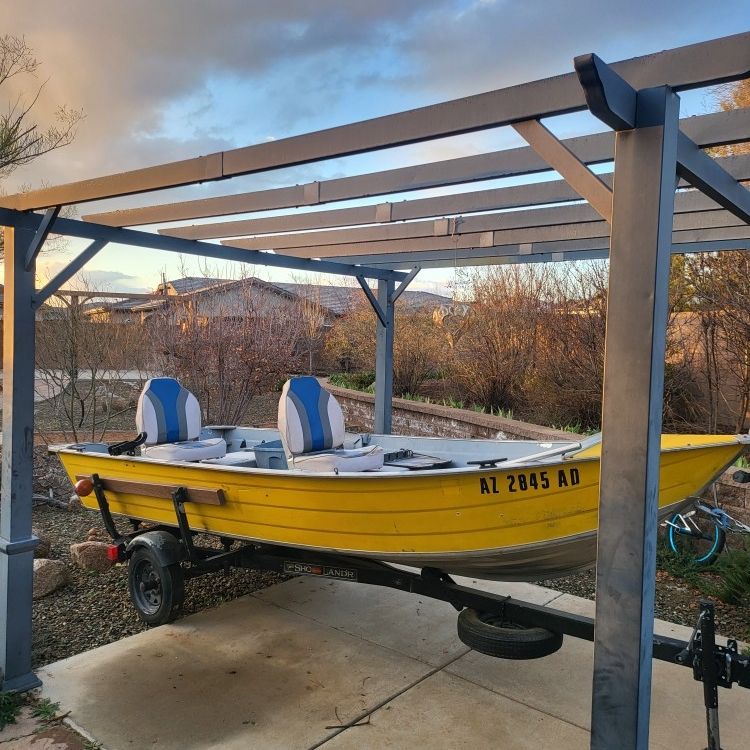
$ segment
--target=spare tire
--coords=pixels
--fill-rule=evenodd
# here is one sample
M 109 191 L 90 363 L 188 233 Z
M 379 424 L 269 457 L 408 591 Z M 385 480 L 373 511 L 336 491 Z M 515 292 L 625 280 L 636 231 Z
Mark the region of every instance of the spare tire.
M 559 650 L 563 641 L 563 635 L 538 627 L 528 627 L 507 621 L 500 615 L 492 613 L 484 613 L 468 608 L 459 613 L 457 624 L 458 635 L 463 643 L 479 653 L 500 658 L 522 660 L 540 658 L 551 654 Z

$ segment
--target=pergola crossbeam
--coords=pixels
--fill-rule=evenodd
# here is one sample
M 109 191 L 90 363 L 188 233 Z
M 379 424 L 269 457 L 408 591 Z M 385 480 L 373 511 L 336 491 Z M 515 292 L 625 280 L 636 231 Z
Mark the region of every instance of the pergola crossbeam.
M 520 176 L 548 171 L 550 166 L 529 147 L 520 147 L 473 156 L 462 157 L 419 165 L 280 188 L 100 213 L 83 216 L 84 220 L 115 226 L 133 226 L 316 205 L 500 178 Z M 687 118 L 682 123 L 683 131 L 704 148 L 746 140 L 750 122 L 750 110 L 736 110 Z M 583 163 L 594 164 L 612 161 L 614 154 L 614 135 L 610 131 L 562 140 L 563 144 Z
M 563 180 L 544 182 L 387 203 L 301 213 L 160 229 L 159 233 L 191 239 L 211 239 L 295 232 L 353 226 L 360 226 L 475 213 L 504 209 L 538 206 L 576 201 L 581 197 Z M 716 203 L 698 191 L 681 192 L 676 196 L 675 213 L 716 209 Z M 739 154 L 715 159 L 719 164 L 737 179 L 750 179 L 750 155 Z M 607 186 L 611 188 L 612 173 L 598 176 Z M 677 187 L 685 187 L 689 184 L 682 180 Z M 750 132 L 750 117 L 748 117 L 748 132 Z

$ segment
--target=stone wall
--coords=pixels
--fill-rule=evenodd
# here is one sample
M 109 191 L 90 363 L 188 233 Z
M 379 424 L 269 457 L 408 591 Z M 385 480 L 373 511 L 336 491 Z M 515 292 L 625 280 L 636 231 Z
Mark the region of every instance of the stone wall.
M 730 467 L 716 482 L 718 498 L 720 502 L 730 514 L 736 515 L 746 523 L 750 523 L 750 483 L 746 484 L 738 484 L 732 479 L 732 475 L 737 471 L 737 467 Z M 712 498 L 710 491 L 706 496 Z
M 437 404 L 393 398 L 393 430 L 394 434 L 466 438 L 496 438 L 499 434 L 507 439 L 554 440 L 569 440 L 581 437 L 569 432 L 565 432 L 546 427 L 463 409 L 458 409 Z M 334 395 L 341 405 L 349 429 L 372 431 L 374 419 L 374 395 L 367 393 L 342 388 L 325 382 L 326 389 Z

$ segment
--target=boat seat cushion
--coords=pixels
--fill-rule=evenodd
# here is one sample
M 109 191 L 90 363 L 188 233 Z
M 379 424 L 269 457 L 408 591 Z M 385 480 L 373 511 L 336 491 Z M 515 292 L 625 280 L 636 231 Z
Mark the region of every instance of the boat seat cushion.
M 192 440 L 148 446 L 142 447 L 142 455 L 148 458 L 171 461 L 187 461 L 192 462 L 206 459 L 219 458 L 226 454 L 226 441 L 220 437 L 203 440 Z
M 136 426 L 138 431 L 147 433 L 146 445 L 166 443 L 176 443 L 195 439 L 199 436 L 201 429 L 201 413 L 199 404 L 195 396 L 174 378 L 162 377 L 148 379 L 139 398 L 136 414 Z
M 384 454 L 382 447 L 374 445 L 361 448 L 349 449 L 338 449 L 308 454 L 300 454 L 292 457 L 292 464 L 295 469 L 314 472 L 358 472 L 378 470 L 383 466 Z
M 315 377 L 304 376 L 290 379 L 284 385 L 279 405 L 279 429 L 287 452 L 293 456 L 300 454 L 324 451 L 342 447 L 345 437 L 345 429 L 343 413 L 336 399 L 323 388 Z

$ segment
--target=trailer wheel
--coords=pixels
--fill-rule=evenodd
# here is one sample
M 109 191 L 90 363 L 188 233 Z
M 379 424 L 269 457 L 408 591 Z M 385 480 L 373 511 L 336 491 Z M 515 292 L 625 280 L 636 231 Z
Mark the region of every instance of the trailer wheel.
M 549 655 L 560 649 L 563 639 L 563 635 L 538 627 L 528 627 L 506 621 L 500 615 L 480 612 L 467 607 L 458 615 L 457 629 L 460 640 L 475 651 L 489 656 L 510 659 L 522 660 L 538 658 Z
M 174 619 L 181 609 L 184 599 L 184 573 L 179 563 L 168 565 L 162 565 L 150 547 L 138 547 L 132 555 L 129 562 L 128 581 L 131 600 L 140 618 L 149 625 L 162 625 Z

